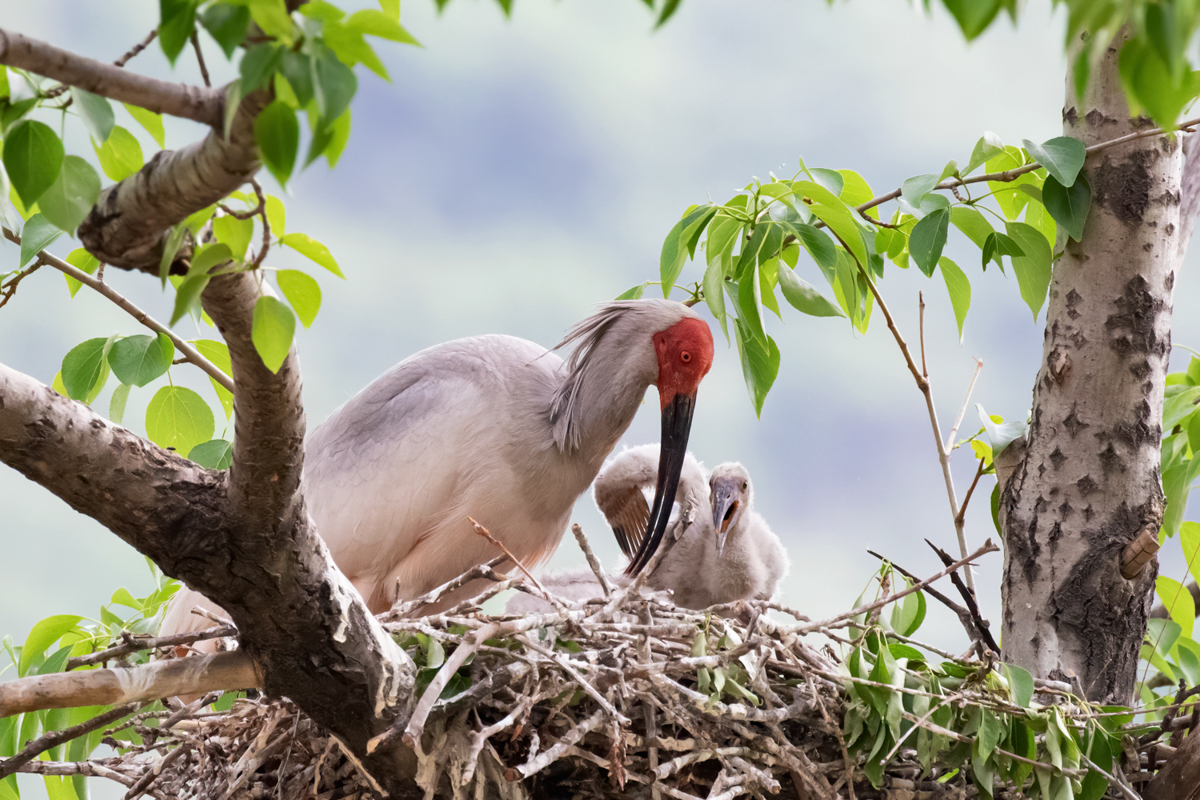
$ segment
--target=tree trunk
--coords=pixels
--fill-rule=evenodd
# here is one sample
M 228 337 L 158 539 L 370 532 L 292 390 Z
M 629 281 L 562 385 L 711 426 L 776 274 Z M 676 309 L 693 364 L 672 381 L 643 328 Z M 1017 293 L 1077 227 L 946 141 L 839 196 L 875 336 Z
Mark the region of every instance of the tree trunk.
M 1182 155 L 1178 140 L 1149 136 L 1090 155 L 1083 170 L 1094 194 L 1082 242 L 1066 241 L 1050 285 L 1042 365 L 1036 380 L 1029 430 L 1006 460 L 1016 463 L 1010 474 L 1002 468 L 1001 524 L 1006 545 L 1003 587 L 1003 653 L 1005 660 L 1028 668 L 1036 677 L 1072 682 L 1094 701 L 1130 703 L 1157 568 L 1154 562 L 1129 580 L 1122 576 L 1121 553 L 1143 528 L 1156 536 L 1161 523 L 1163 498 L 1159 469 L 1163 391 L 1169 356 L 1173 284 L 1182 256 L 1180 206 Z M 1117 37 L 1094 72 L 1082 103 L 1077 103 L 1070 74 L 1064 116 L 1064 133 L 1091 145 L 1151 126 L 1149 119 L 1130 117 L 1116 68 L 1122 36 Z

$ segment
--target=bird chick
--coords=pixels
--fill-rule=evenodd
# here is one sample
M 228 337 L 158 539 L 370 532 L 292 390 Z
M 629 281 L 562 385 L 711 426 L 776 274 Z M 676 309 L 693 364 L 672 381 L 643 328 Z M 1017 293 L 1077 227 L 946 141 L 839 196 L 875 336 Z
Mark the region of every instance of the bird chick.
M 769 599 L 774 595 L 791 564 L 780 540 L 753 506 L 753 489 L 746 468 L 734 461 L 716 466 L 710 476 L 690 452 L 684 457 L 676 503 L 665 533 L 676 542 L 644 584 L 651 590 L 670 590 L 677 605 L 695 610 L 746 599 Z M 598 506 L 607 518 L 624 553 L 629 556 L 640 549 L 650 513 L 646 493 L 653 489 L 657 472 L 658 446 L 653 444 L 627 449 L 607 464 L 596 480 L 593 492 Z M 600 597 L 601 590 L 594 576 L 578 571 L 543 576 L 542 582 L 549 591 L 572 600 Z M 508 613 L 544 613 L 552 609 L 544 600 L 520 594 L 508 602 Z M 631 580 L 621 574 L 611 580 L 620 586 Z

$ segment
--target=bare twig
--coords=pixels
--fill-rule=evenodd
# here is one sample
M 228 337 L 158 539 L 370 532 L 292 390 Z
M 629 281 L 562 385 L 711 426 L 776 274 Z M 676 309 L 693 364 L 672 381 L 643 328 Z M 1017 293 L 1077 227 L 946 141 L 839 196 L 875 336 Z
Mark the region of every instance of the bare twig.
M 507 557 L 522 573 L 530 583 L 534 586 L 549 600 L 553 601 L 552 596 L 522 563 L 505 545 L 493 536 L 487 528 L 468 516 L 467 518 L 471 523 L 476 533 L 486 539 L 502 551 Z
M 235 392 L 235 387 L 232 378 L 203 356 L 191 345 L 101 280 L 43 250 L 38 252 L 37 257 L 42 263 L 51 266 L 101 294 L 150 330 L 168 336 L 176 348 L 192 363 L 198 367 L 230 392 Z M 5 227 L 2 232 L 6 238 L 19 245 L 22 237 Z
M 944 448 L 948 452 L 953 450 L 956 445 L 955 438 L 967 411 L 973 391 L 983 366 L 983 360 L 976 358 L 976 367 L 966 393 L 966 396 L 953 425 L 947 437 Z
M 204 85 L 211 88 L 212 85 L 203 55 L 197 32 L 193 29 L 190 40 L 196 56 L 199 69 Z
M 973 590 L 959 579 L 957 574 L 951 573 L 950 577 L 963 599 L 970 614 L 974 624 L 983 643 L 997 656 L 1000 652 L 1000 647 L 992 635 L 987 621 L 982 618 Z M 932 548 L 945 565 L 949 566 L 952 560 L 949 554 L 926 539 L 926 543 Z
M 66 742 L 101 728 L 138 710 L 142 704 L 138 703 L 131 703 L 110 710 L 79 724 L 62 730 L 49 732 L 30 742 L 20 751 L 8 759 L 0 760 L 0 780 L 18 771 L 21 767 L 41 754 Z
M 234 636 L 237 632 L 233 625 L 224 625 L 217 628 L 211 628 L 201 631 L 154 638 L 141 637 L 127 633 L 122 643 L 94 653 L 68 659 L 65 667 L 65 671 L 113 660 L 132 653 L 194 643 L 198 641 Z
M 23 279 L 39 269 L 44 263 L 40 259 L 36 259 L 31 265 L 13 275 L 0 285 L 0 308 L 7 304 L 15 293 L 19 284 Z

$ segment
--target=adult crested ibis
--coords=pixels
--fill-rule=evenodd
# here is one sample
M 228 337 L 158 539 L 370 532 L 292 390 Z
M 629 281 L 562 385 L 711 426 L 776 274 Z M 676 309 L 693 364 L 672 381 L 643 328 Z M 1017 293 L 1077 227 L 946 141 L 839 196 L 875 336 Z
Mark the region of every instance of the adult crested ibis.
M 668 523 L 665 535 L 676 541 L 656 570 L 645 579 L 648 588 L 672 591 L 675 604 L 694 610 L 744 599 L 770 599 L 791 564 L 780 541 L 753 506 L 753 492 L 747 471 L 740 463 L 721 463 L 709 475 L 689 452 L 683 462 L 677 496 L 677 510 Z M 609 522 L 623 551 L 631 558 L 642 547 L 651 514 L 646 494 L 655 483 L 659 460 L 659 447 L 652 444 L 625 450 L 604 467 L 594 485 L 594 500 Z M 541 578 L 544 587 L 568 600 L 584 600 L 600 596 L 600 586 L 590 571 L 571 571 Z M 548 602 L 520 593 L 508 601 L 507 613 L 541 613 L 551 610 Z M 628 575 L 615 578 L 618 585 L 630 581 Z
M 547 558 L 559 543 L 575 500 L 584 492 L 635 415 L 648 386 L 655 384 L 660 394 L 663 460 L 656 474 L 656 492 L 644 548 L 651 552 L 667 525 L 684 459 L 698 385 L 711 366 L 714 342 L 707 324 L 686 305 L 660 299 L 609 302 L 570 330 L 558 347 L 574 346 L 567 361 L 529 341 L 505 335 L 476 336 L 433 346 L 399 363 L 343 405 L 306 437 L 303 485 L 309 511 L 333 558 L 375 614 L 386 610 L 397 600 L 411 600 L 497 555 L 494 545 L 475 534 L 469 516 L 482 524 L 528 567 Z M 189 613 L 196 604 L 214 606 L 188 590 L 176 597 L 164 623 L 164 632 L 191 630 L 211 624 Z M 470 583 L 425 612 L 434 613 L 478 592 Z
M 652 588 L 672 590 L 676 604 L 692 609 L 744 599 L 770 599 L 791 564 L 780 540 L 753 506 L 753 491 L 747 471 L 740 463 L 718 464 L 706 478 L 703 468 L 689 453 L 684 461 L 678 495 L 679 511 L 667 533 L 678 540 L 646 584 Z M 650 516 L 645 494 L 660 456 L 656 445 L 645 445 L 622 452 L 599 474 L 593 490 L 597 504 L 608 520 L 627 556 L 649 548 L 643 538 Z

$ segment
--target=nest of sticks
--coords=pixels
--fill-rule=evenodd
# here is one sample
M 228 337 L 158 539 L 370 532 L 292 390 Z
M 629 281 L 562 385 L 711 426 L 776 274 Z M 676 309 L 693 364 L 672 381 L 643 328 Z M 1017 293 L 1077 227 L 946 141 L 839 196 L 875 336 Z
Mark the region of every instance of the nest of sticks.
M 574 532 L 602 588 L 603 597 L 581 602 L 550 595 L 532 576 L 513 578 L 493 571 L 499 558 L 379 618 L 420 667 L 413 713 L 376 739 L 403 738 L 416 755 L 413 798 L 676 798 L 686 800 L 776 796 L 816 800 L 880 796 L 898 790 L 907 797 L 975 796 L 978 792 L 963 773 L 943 782 L 925 780 L 912 751 L 898 749 L 878 790 L 865 783 L 859 757 L 849 752 L 843 734 L 846 675 L 833 651 L 822 644 L 899 597 L 927 586 L 987 551 L 991 544 L 925 581 L 829 620 L 814 623 L 791 609 L 766 601 L 742 601 L 701 611 L 676 607 L 667 594 L 644 591 L 644 576 L 621 588 L 610 585 L 577 526 Z M 381 796 L 373 781 L 342 746 L 288 701 L 246 696 L 211 708 L 214 694 L 181 708 L 149 710 L 126 707 L 102 715 L 121 722 L 106 735 L 128 727 L 141 736 L 138 745 L 106 739 L 120 748 L 120 756 L 54 767 L 52 762 L 31 762 L 27 771 L 98 775 L 126 785 L 126 797 L 355 800 Z M 481 603 L 511 588 L 541 597 L 549 610 L 541 614 L 492 616 L 482 613 Z M 479 577 L 493 581 L 486 593 L 440 615 L 412 616 L 423 605 Z M 663 548 L 642 574 L 651 574 L 669 548 Z

